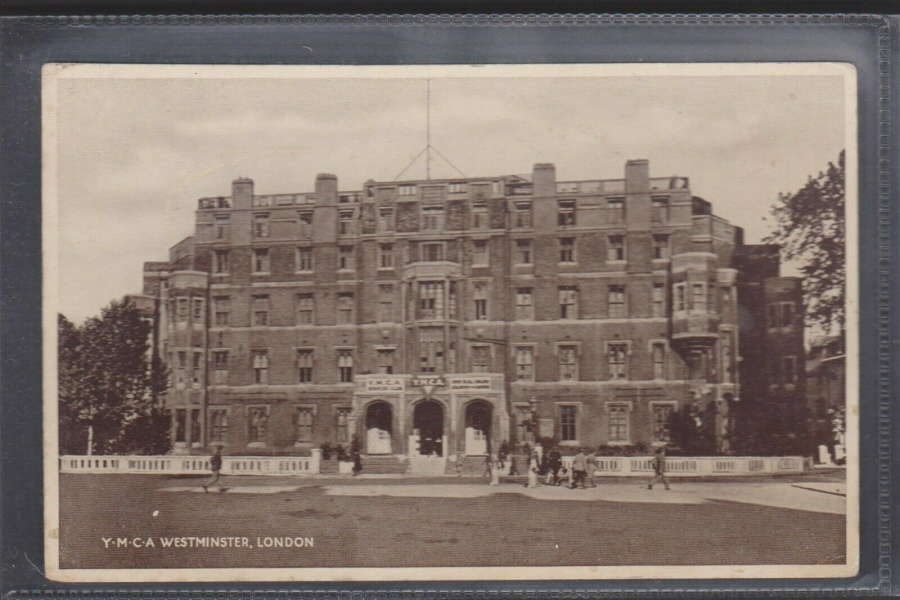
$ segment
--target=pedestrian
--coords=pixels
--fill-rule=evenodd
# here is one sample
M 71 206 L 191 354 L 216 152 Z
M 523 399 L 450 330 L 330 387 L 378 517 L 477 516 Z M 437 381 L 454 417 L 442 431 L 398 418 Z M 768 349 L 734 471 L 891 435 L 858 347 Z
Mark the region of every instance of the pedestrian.
M 519 476 L 520 474 L 517 467 L 517 460 L 515 454 L 511 454 L 509 457 L 509 462 L 510 466 L 509 469 L 508 476 Z
M 359 451 L 354 451 L 353 456 L 353 467 L 352 472 L 353 476 L 357 476 L 362 472 L 363 468 L 361 461 L 361 457 Z
M 580 481 L 582 489 L 586 487 L 585 482 L 587 471 L 586 457 L 584 453 L 583 449 L 579 449 L 578 454 L 574 457 L 572 465 L 572 476 L 570 488 L 575 489 Z
M 500 480 L 499 482 L 500 471 L 499 464 L 496 458 L 493 462 L 491 472 L 491 477 L 490 486 L 499 486 Z
M 669 484 L 665 476 L 666 460 L 666 454 L 665 447 L 659 447 L 656 451 L 653 460 L 654 476 L 650 481 L 647 488 L 653 490 L 654 483 L 661 482 L 665 485 L 666 490 L 670 489 Z
M 531 457 L 528 468 L 528 477 L 527 488 L 538 488 L 538 480 L 537 478 L 539 469 L 539 465 L 537 455 L 535 452 Z
M 591 487 L 593 488 L 597 487 L 594 479 L 595 475 L 595 471 L 599 468 L 599 461 L 593 448 L 589 454 L 588 454 L 586 459 L 587 469 L 587 479 Z
M 492 470 L 492 457 L 490 453 L 486 453 L 484 463 L 485 468 L 484 472 L 482 476 L 485 477 L 490 477 Z
M 559 472 L 563 465 L 561 455 L 557 447 L 550 452 L 550 467 L 552 474 L 553 485 L 559 486 L 560 484 Z
M 221 477 L 222 459 L 220 446 L 216 446 L 214 453 L 210 458 L 210 467 L 213 474 L 212 480 L 202 486 L 205 493 L 208 493 L 208 488 L 214 484 L 220 481 Z
M 552 480 L 552 471 L 550 467 L 550 461 L 549 452 L 545 452 L 540 455 L 540 474 L 546 474 L 545 485 L 549 485 Z

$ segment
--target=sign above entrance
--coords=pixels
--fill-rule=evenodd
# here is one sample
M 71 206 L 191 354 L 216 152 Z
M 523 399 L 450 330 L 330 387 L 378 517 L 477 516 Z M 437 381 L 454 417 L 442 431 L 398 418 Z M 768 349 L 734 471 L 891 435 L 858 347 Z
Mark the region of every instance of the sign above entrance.
M 366 392 L 403 392 L 405 387 L 403 378 L 399 377 L 383 377 L 371 378 L 372 377 L 364 379 L 364 388 Z
M 449 388 L 454 391 L 479 392 L 491 391 L 491 377 L 487 375 L 467 375 L 465 376 L 456 376 L 448 378 Z
M 416 376 L 411 379 L 410 383 L 412 387 L 420 387 L 423 391 L 426 397 L 430 398 L 435 387 L 447 387 L 447 382 L 443 376 Z

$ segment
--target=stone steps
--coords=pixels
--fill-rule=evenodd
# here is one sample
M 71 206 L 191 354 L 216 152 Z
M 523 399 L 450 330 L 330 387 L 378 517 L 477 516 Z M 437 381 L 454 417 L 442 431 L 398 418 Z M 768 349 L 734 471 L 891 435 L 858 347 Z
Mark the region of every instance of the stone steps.
M 447 460 L 443 457 L 410 457 L 408 460 L 408 467 L 406 474 L 410 476 L 418 476 L 422 477 L 441 476 L 445 474 Z

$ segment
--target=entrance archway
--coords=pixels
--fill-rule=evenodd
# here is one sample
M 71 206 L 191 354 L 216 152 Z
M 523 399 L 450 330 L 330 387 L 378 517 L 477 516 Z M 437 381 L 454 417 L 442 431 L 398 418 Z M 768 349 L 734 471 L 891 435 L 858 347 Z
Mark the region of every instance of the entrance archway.
M 367 407 L 366 414 L 366 452 L 369 454 L 391 454 L 392 424 L 392 411 L 391 407 L 387 402 L 377 401 L 372 403 Z
M 489 444 L 492 418 L 492 405 L 484 400 L 476 400 L 469 403 L 465 409 L 465 455 L 487 455 L 490 450 Z
M 443 406 L 438 402 L 431 399 L 417 403 L 413 412 L 413 422 L 414 436 L 418 438 L 418 455 L 423 456 L 443 456 L 444 413 Z

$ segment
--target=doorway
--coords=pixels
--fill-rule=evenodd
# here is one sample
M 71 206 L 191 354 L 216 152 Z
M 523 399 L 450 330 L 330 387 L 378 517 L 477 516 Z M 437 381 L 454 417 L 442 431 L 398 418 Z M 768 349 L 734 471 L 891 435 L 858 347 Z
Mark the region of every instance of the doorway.
M 367 454 L 391 454 L 392 450 L 391 446 L 392 436 L 392 411 L 391 407 L 387 402 L 377 401 L 369 405 L 366 412 L 366 427 L 367 431 L 366 440 L 366 450 Z
M 490 439 L 492 408 L 488 402 L 481 400 L 474 400 L 467 405 L 465 411 L 465 454 L 471 456 L 487 455 L 490 450 Z
M 427 400 L 419 403 L 414 407 L 413 418 L 414 435 L 418 440 L 418 455 L 423 456 L 443 456 L 443 444 L 444 426 L 443 407 L 439 402 L 432 400 Z

